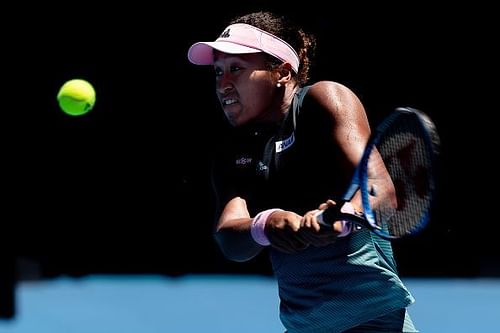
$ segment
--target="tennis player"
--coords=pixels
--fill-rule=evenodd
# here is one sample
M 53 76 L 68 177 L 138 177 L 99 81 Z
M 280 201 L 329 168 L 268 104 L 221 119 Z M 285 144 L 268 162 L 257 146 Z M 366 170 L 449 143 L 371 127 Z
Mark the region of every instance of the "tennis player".
M 407 312 L 407 308 L 415 300 L 399 278 L 390 243 L 365 229 L 353 231 L 349 223 L 338 221 L 329 228 L 320 228 L 315 216 L 318 210 L 334 204 L 347 188 L 371 132 L 364 108 L 359 98 L 347 86 L 331 81 L 309 82 L 309 72 L 315 47 L 315 38 L 281 17 L 269 12 L 255 12 L 233 19 L 215 41 L 193 43 L 188 52 L 188 58 L 193 64 L 213 66 L 215 74 L 215 91 L 231 129 L 217 147 L 214 161 L 213 182 L 217 200 L 217 221 L 215 227 L 215 238 L 226 257 L 239 262 L 250 260 L 264 250 L 268 251 L 279 287 L 281 320 L 288 333 L 379 332 L 417 332 Z M 388 181 L 375 167 L 372 180 L 375 185 Z M 356 195 L 351 203 L 342 208 L 348 211 L 360 209 L 360 200 Z M 393 200 L 393 193 L 377 193 L 378 198 Z M 342 52 L 342 45 L 336 45 L 338 52 Z M 332 61 L 332 66 L 342 65 Z

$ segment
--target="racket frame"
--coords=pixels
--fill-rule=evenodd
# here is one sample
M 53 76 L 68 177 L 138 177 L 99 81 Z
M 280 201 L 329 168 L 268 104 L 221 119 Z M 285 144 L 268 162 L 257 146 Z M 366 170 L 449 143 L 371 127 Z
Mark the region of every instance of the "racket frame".
M 366 227 L 381 237 L 388 240 L 392 240 L 400 238 L 396 236 L 386 233 L 381 226 L 377 225 L 375 221 L 375 216 L 370 203 L 370 191 L 368 183 L 368 163 L 370 155 L 379 142 L 385 131 L 394 121 L 404 113 L 410 113 L 417 117 L 419 125 L 422 127 L 424 135 L 424 142 L 428 149 L 431 161 L 431 168 L 430 172 L 433 173 L 435 155 L 438 153 L 439 139 L 433 123 L 428 116 L 416 109 L 408 107 L 398 107 L 395 111 L 388 116 L 376 129 L 374 134 L 370 138 L 366 146 L 360 161 L 355 170 L 349 187 L 340 201 L 336 202 L 336 205 L 321 212 L 317 215 L 318 223 L 322 226 L 331 227 L 331 221 L 335 221 L 346 220 L 362 227 Z M 360 189 L 363 208 L 363 212 L 355 212 L 355 214 L 345 213 L 341 212 L 343 205 L 351 200 Z M 415 233 L 424 228 L 427 224 L 431 213 L 428 210 L 423 216 L 418 224 L 419 227 L 412 232 Z M 429 192 L 431 203 L 433 199 L 435 185 L 433 181 Z

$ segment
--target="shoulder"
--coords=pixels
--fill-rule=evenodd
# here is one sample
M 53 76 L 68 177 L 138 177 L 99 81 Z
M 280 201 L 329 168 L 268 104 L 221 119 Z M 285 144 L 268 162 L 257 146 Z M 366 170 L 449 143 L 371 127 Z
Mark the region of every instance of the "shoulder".
M 306 98 L 308 102 L 316 105 L 326 110 L 333 115 L 343 114 L 353 112 L 364 112 L 364 108 L 358 96 L 348 87 L 340 83 L 332 81 L 320 81 L 311 85 L 307 93 Z
M 310 86 L 310 92 L 315 93 L 329 92 L 332 93 L 354 93 L 348 87 L 338 82 L 332 81 L 318 81 Z
M 310 86 L 308 93 L 311 99 L 315 100 L 321 104 L 337 103 L 354 102 L 359 102 L 359 99 L 355 93 L 351 89 L 344 85 L 340 83 L 332 81 L 320 81 Z

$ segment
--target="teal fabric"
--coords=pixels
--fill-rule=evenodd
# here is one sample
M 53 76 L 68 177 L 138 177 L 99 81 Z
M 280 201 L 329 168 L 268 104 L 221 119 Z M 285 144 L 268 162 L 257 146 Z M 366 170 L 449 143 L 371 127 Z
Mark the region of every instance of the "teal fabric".
M 338 162 L 342 153 L 331 137 L 333 129 L 328 114 L 306 96 L 307 88 L 298 91 L 292 107 L 281 124 L 267 128 L 239 128 L 223 141 L 214 165 L 214 182 L 218 200 L 218 215 L 227 200 L 236 196 L 245 197 L 251 216 L 255 216 L 260 211 L 271 208 L 280 208 L 302 214 L 315 208 L 327 199 L 342 196 L 351 180 L 334 176 L 345 174 Z M 325 247 L 311 247 L 299 253 L 287 254 L 271 249 L 270 256 L 279 287 L 281 321 L 289 333 L 323 333 L 341 332 L 410 305 L 414 300 L 399 278 L 390 242 L 384 240 L 367 230 L 360 230 Z
M 380 246 L 379 242 L 385 242 L 367 230 L 362 230 L 344 238 L 329 246 L 318 248 L 312 247 L 300 253 L 294 254 L 286 254 L 273 250 L 271 255 L 274 271 L 278 281 L 280 300 L 280 318 L 289 333 L 306 333 L 311 332 L 324 333 L 341 332 L 399 309 L 403 309 L 414 302 L 414 298 L 406 288 L 398 276 L 391 256 L 382 250 L 386 246 Z
M 340 332 L 402 309 L 413 303 L 414 299 L 399 278 L 390 242 L 379 237 L 367 230 L 360 230 L 344 238 L 339 238 L 337 242 L 329 246 L 318 248 L 312 246 L 302 252 L 295 254 L 287 254 L 271 249 L 271 261 L 279 284 L 280 306 L 280 318 L 289 333 L 325 333 Z M 310 150 L 321 144 L 320 139 L 316 141 L 309 139 L 318 134 L 311 132 L 315 127 L 304 123 L 314 124 L 309 114 L 319 113 L 307 101 L 303 91 L 298 91 L 292 112 L 282 127 L 281 137 L 290 137 L 290 131 L 295 132 L 295 146 L 281 154 L 275 154 L 274 174 L 270 173 L 269 179 L 284 177 L 282 184 L 292 182 L 305 170 L 300 163 L 293 164 L 288 161 L 297 161 Z M 297 191 L 293 198 L 298 202 L 306 202 L 312 191 Z M 337 161 L 319 156 L 318 159 L 332 171 L 336 170 Z M 403 317 L 392 321 L 390 315 L 385 325 L 402 323 Z M 280 199 L 285 198 L 287 193 L 280 193 Z M 291 205 L 295 212 L 300 205 Z M 319 173 L 312 175 L 317 177 Z M 318 186 L 324 188 L 329 186 Z

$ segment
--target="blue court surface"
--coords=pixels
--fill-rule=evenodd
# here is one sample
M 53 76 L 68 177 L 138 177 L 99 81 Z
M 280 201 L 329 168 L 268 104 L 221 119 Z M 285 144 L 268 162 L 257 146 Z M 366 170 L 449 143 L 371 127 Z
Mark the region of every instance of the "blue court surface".
M 153 333 L 192 333 L 196 332 L 239 333 L 273 332 L 280 333 L 284 331 L 278 317 L 278 293 L 275 281 L 270 277 L 238 275 L 188 275 L 176 278 L 152 275 L 122 275 L 114 276 L 90 275 L 82 278 L 62 278 L 19 282 L 16 291 L 16 317 L 12 320 L 0 321 L 0 333 Z M 421 332 L 500 332 L 497 322 L 500 317 L 500 279 L 443 279 L 405 278 L 405 282 L 418 301 L 410 307 L 410 313 Z

